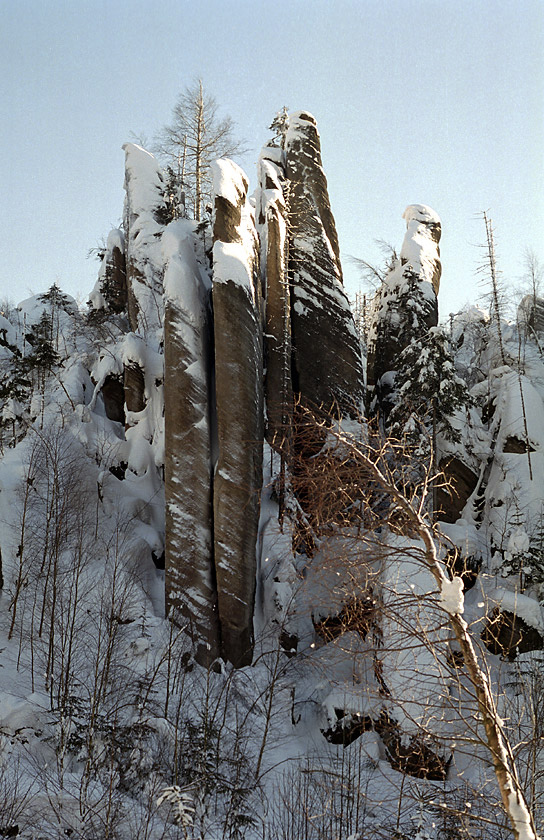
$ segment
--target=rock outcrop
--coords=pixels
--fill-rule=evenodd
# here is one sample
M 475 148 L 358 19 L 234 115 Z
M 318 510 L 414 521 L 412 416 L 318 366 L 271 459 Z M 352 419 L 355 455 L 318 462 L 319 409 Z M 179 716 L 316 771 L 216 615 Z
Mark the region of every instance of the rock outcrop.
M 111 421 L 125 423 L 125 412 L 124 408 L 125 402 L 125 391 L 123 382 L 119 375 L 110 374 L 105 380 L 101 389 L 106 415 Z
M 137 361 L 129 362 L 124 366 L 124 386 L 125 402 L 127 410 L 134 413 L 138 413 L 144 410 L 146 404 L 145 395 L 145 382 L 144 373 Z
M 444 476 L 444 482 L 436 489 L 436 510 L 439 519 L 445 522 L 452 523 L 456 522 L 470 497 L 476 488 L 478 481 L 478 477 L 460 458 L 452 456 L 443 459 L 438 465 Z
M 109 308 L 112 312 L 118 314 L 124 311 L 127 305 L 127 284 L 124 234 L 122 230 L 115 229 L 110 232 L 107 242 L 107 248 L 103 262 L 103 270 L 99 279 L 101 292 L 106 301 Z
M 167 611 L 176 619 L 175 611 L 179 610 L 180 618 L 192 640 L 196 661 L 208 667 L 220 654 L 220 638 L 213 556 L 212 512 L 212 452 L 210 410 L 210 395 L 212 362 L 210 294 L 209 279 L 199 265 L 195 256 L 196 243 L 191 222 L 177 221 L 168 226 L 163 236 L 162 245 L 166 268 L 164 281 L 165 295 L 165 405 L 166 599 Z
M 159 319 L 154 294 L 162 294 L 162 275 L 163 267 L 160 242 L 160 236 L 164 227 L 158 220 L 164 212 L 165 204 L 161 171 L 155 157 L 137 145 L 130 143 L 123 146 L 125 153 L 125 190 L 124 225 L 126 244 L 126 273 L 129 323 L 134 332 L 146 332 L 156 324 Z
M 230 160 L 219 160 L 214 165 L 215 214 L 213 260 L 213 292 L 215 363 L 215 388 L 218 450 L 214 484 L 214 556 L 223 657 L 238 666 L 251 663 L 253 648 L 253 614 L 256 579 L 256 552 L 262 472 L 263 411 L 263 333 L 257 238 L 252 209 L 246 201 L 248 183 L 243 171 Z
M 375 395 L 378 402 L 377 408 L 386 414 L 397 357 L 414 337 L 417 331 L 426 331 L 438 324 L 438 305 L 437 300 L 441 271 L 439 244 L 441 233 L 441 223 L 437 213 L 423 205 L 409 205 L 403 215 L 407 225 L 407 229 L 399 258 L 390 270 L 375 297 L 372 305 L 371 326 L 368 343 L 367 382 L 369 389 L 369 404 Z
M 348 300 L 343 287 L 337 232 L 329 201 L 326 178 L 322 166 L 319 134 L 314 117 L 304 111 L 290 115 L 285 141 L 285 173 L 288 185 L 289 280 L 291 285 L 292 359 L 293 390 L 308 406 L 321 407 L 327 412 L 337 409 L 353 416 L 359 412 L 363 396 L 363 374 L 359 342 Z
M 261 268 L 264 274 L 266 303 L 265 353 L 266 365 L 266 379 L 265 383 L 267 416 L 266 436 L 269 443 L 277 448 L 283 448 L 290 435 L 293 409 L 293 394 L 291 376 L 292 348 L 291 331 L 291 296 L 287 261 L 289 252 L 289 245 L 287 237 L 287 205 L 283 190 L 287 190 L 283 163 L 284 155 L 281 149 L 274 147 L 264 147 L 259 163 L 260 189 L 259 225 L 261 239 Z
M 540 333 L 544 332 L 544 300 L 540 297 L 531 294 L 523 297 L 518 307 L 518 322 L 525 327 L 525 329 L 531 333 Z
M 497 606 L 488 617 L 481 635 L 483 643 L 491 653 L 503 656 L 512 661 L 520 654 L 544 649 L 544 639 L 539 630 L 526 623 L 521 616 L 506 610 L 502 611 Z

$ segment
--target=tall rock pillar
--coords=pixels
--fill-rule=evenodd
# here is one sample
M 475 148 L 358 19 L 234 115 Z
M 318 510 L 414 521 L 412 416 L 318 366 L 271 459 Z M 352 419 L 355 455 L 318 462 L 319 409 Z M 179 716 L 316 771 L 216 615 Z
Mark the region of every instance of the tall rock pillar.
M 363 398 L 363 373 L 360 346 L 349 302 L 343 287 L 338 239 L 329 199 L 326 178 L 322 166 L 319 134 L 314 117 L 304 111 L 289 116 L 289 125 L 285 138 L 285 173 L 288 184 L 289 271 L 291 287 L 291 309 L 293 356 L 292 364 L 293 390 L 308 405 L 352 415 L 358 414 Z
M 253 650 L 253 615 L 256 580 L 256 549 L 262 481 L 263 403 L 263 333 L 257 238 L 252 209 L 246 199 L 248 181 L 241 169 L 231 161 L 223 159 L 213 165 L 215 201 L 213 264 L 213 291 L 215 362 L 215 387 L 218 449 L 214 485 L 214 554 L 223 657 L 239 667 L 251 663 Z
M 192 640 L 196 662 L 207 667 L 220 655 L 220 638 L 213 556 L 212 512 L 212 460 L 210 396 L 213 355 L 211 338 L 210 282 L 195 258 L 195 238 L 190 221 L 180 220 L 170 224 L 163 233 L 162 246 L 166 268 L 164 279 L 165 310 L 165 464 L 166 541 L 165 552 L 167 612 L 179 610 L 180 618 Z
M 409 205 L 403 213 L 407 228 L 399 258 L 385 278 L 373 301 L 367 365 L 367 383 L 369 387 L 369 401 L 376 397 L 376 407 L 387 417 L 393 387 L 396 359 L 400 353 L 414 337 L 414 329 L 427 330 L 438 324 L 438 304 L 437 297 L 440 283 L 441 267 L 439 244 L 441 233 L 441 221 L 435 211 L 425 205 Z

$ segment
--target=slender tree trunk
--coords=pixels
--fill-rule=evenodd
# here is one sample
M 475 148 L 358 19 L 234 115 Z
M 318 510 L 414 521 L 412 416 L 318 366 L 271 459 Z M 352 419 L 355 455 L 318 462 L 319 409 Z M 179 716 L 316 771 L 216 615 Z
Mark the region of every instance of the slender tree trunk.
M 200 80 L 199 85 L 199 97 L 197 115 L 197 131 L 195 161 L 195 217 L 196 221 L 201 221 L 202 185 L 202 149 L 203 137 L 205 128 L 204 123 L 204 108 L 202 83 Z
M 519 779 L 512 751 L 504 730 L 503 722 L 496 709 L 488 678 L 479 664 L 468 626 L 459 613 L 447 612 L 462 654 L 469 677 L 474 688 L 503 805 L 511 823 L 515 840 L 537 840 L 536 828 Z M 393 505 L 403 514 L 416 535 L 422 540 L 424 547 L 423 560 L 436 582 L 440 593 L 450 582 L 439 560 L 433 530 L 425 520 L 423 503 L 415 507 L 404 494 L 370 456 L 348 435 L 333 432 L 339 441 L 351 450 L 358 468 L 363 468 L 389 496 Z

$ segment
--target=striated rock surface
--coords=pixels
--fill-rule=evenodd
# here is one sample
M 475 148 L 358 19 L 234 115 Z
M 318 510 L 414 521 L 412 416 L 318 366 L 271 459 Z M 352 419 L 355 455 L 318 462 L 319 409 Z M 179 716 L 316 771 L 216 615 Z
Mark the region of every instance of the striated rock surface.
M 138 413 L 144 410 L 146 405 L 145 394 L 145 382 L 144 373 L 138 362 L 128 362 L 124 368 L 124 386 L 125 402 L 127 410 L 134 413 Z
M 241 169 L 228 159 L 214 163 L 215 217 L 213 259 L 213 291 L 217 432 L 218 451 L 214 484 L 214 554 L 223 657 L 238 666 L 251 663 L 253 646 L 253 614 L 256 579 L 256 548 L 262 480 L 263 402 L 263 369 L 262 320 L 257 243 L 252 210 L 246 201 L 247 179 Z
M 346 414 L 358 413 L 363 395 L 363 374 L 359 342 L 348 300 L 343 287 L 337 232 L 329 201 L 326 178 L 322 166 L 319 134 L 314 117 L 304 111 L 290 115 L 285 141 L 285 172 L 289 187 L 287 199 L 289 227 L 289 269 L 291 285 L 291 309 L 293 354 L 292 365 L 293 389 L 308 405 L 321 406 L 327 411 L 336 405 Z
M 197 662 L 208 667 L 220 654 L 219 627 L 213 556 L 212 513 L 212 456 L 210 410 L 210 375 L 212 364 L 209 279 L 198 263 L 195 254 L 195 240 L 192 223 L 182 220 L 170 224 L 163 235 L 162 244 L 166 268 L 164 280 L 165 296 L 165 403 L 166 599 L 167 614 L 178 610 L 192 640 Z
M 287 208 L 284 194 L 285 180 L 282 150 L 274 147 L 264 147 L 259 163 L 260 198 L 259 227 L 261 239 L 261 267 L 264 271 L 266 302 L 265 355 L 266 365 L 266 379 L 265 383 L 267 418 L 266 436 L 269 443 L 278 448 L 283 446 L 290 435 L 293 407 L 293 396 L 291 376 L 292 345 L 291 340 L 291 298 L 287 263 L 289 251 L 287 236 Z

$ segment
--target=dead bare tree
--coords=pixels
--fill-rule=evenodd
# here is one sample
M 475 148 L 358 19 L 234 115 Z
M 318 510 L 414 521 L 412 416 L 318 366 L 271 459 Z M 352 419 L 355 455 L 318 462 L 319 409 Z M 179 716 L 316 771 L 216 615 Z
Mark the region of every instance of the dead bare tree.
M 382 438 L 359 426 L 359 434 L 353 434 L 353 425 L 318 417 L 301 407 L 306 432 L 324 443 L 318 456 L 303 459 L 303 469 L 298 470 L 299 487 L 294 486 L 314 535 L 322 535 L 340 525 L 352 533 L 379 528 L 411 540 L 411 555 L 432 575 L 437 589 L 436 600 L 453 632 L 485 732 L 485 743 L 492 762 L 503 806 L 516 840 L 537 840 L 536 827 L 517 770 L 514 754 L 506 732 L 505 725 L 498 712 L 486 670 L 479 661 L 469 626 L 464 619 L 463 582 L 459 576 L 450 574 L 440 558 L 440 546 L 447 542 L 433 518 L 429 505 L 432 489 L 440 478 L 429 469 L 414 469 L 414 461 L 404 443 Z

